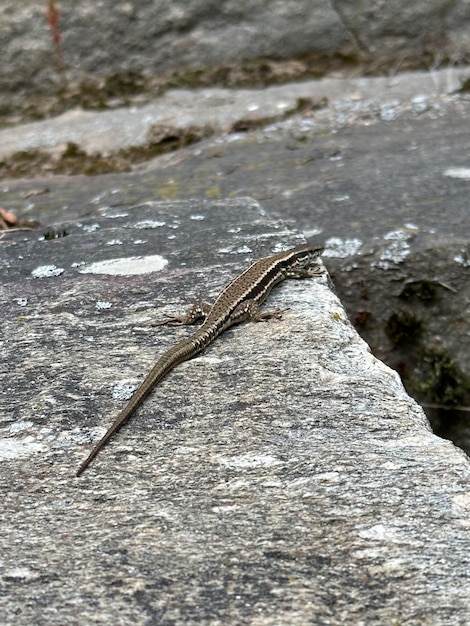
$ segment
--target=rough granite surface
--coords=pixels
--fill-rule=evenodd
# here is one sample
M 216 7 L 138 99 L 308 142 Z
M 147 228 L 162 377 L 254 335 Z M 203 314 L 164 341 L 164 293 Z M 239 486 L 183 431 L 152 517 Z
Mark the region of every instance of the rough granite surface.
M 105 160 L 112 172 L 112 156 L 119 147 L 144 140 L 154 124 L 167 124 L 170 135 L 197 124 L 212 124 L 215 135 L 198 143 L 158 157 L 127 172 L 88 176 L 53 176 L 47 166 L 42 169 L 42 177 L 3 181 L 0 187 L 0 207 L 26 220 L 40 221 L 45 229 L 56 221 L 88 218 L 104 205 L 116 207 L 194 197 L 217 198 L 240 196 L 254 196 L 270 213 L 292 221 L 306 238 L 318 237 L 327 244 L 328 267 L 339 296 L 355 326 L 377 356 L 399 371 L 409 392 L 424 405 L 435 432 L 452 440 L 470 455 L 470 379 L 468 259 L 470 224 L 468 206 L 470 122 L 469 68 L 458 67 L 440 71 L 403 73 L 386 78 L 326 79 L 255 90 L 204 89 L 192 92 L 175 90 L 148 105 L 93 113 L 76 110 L 54 119 L 0 131 L 0 150 L 5 154 L 34 147 L 51 147 L 50 167 L 67 141 L 77 141 L 81 149 L 106 151 Z M 296 112 L 296 101 L 326 103 Z M 31 163 L 25 163 L 24 176 L 40 176 Z
M 234 327 L 197 358 L 176 368 L 80 479 L 73 477 L 79 461 L 117 412 L 130 388 L 139 382 L 160 353 L 189 332 L 187 328 L 152 327 L 152 323 L 181 310 L 200 297 L 210 299 L 253 259 L 299 241 L 297 234 L 264 213 L 253 200 L 233 200 L 148 203 L 133 207 L 97 206 L 97 215 L 56 228 L 70 231 L 67 236 L 44 241 L 37 233 L 13 233 L 0 247 L 2 320 L 0 385 L 1 457 L 0 614 L 5 625 L 122 624 L 173 625 L 384 624 L 463 626 L 467 621 L 470 592 L 470 470 L 468 458 L 451 444 L 432 435 L 422 410 L 404 391 L 397 374 L 375 359 L 352 327 L 326 278 L 287 282 L 275 289 L 266 306 L 285 310 L 282 320 Z

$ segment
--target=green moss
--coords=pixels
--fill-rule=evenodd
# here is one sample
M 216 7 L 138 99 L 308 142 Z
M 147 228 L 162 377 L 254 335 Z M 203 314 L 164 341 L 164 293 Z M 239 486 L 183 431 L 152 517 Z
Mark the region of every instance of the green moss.
M 461 369 L 449 355 L 439 348 L 429 348 L 421 350 L 421 358 L 419 362 L 419 367 L 420 371 L 417 377 L 410 381 L 417 391 L 424 394 L 433 402 L 444 405 L 450 406 L 460 404 L 470 391 L 470 377 L 461 370 Z
M 235 122 L 230 129 L 230 132 L 249 132 L 270 125 L 288 118 L 299 113 L 304 113 L 327 106 L 327 100 L 324 98 L 317 101 L 310 98 L 298 98 L 294 106 L 277 115 L 252 118 L 243 118 Z
M 73 175 L 77 174 L 96 175 L 117 172 L 126 172 L 132 169 L 133 164 L 144 162 L 163 154 L 188 146 L 209 136 L 214 132 L 209 126 L 181 128 L 160 125 L 151 128 L 148 140 L 145 145 L 125 148 L 109 155 L 104 155 L 98 152 L 88 154 L 77 143 L 69 142 L 61 155 L 45 150 L 33 150 L 16 153 L 9 158 L 0 162 L 0 176 L 12 178 L 17 177 L 30 177 L 35 174 L 54 174 Z
M 216 187 L 210 187 L 212 188 L 207 188 L 205 192 L 206 197 L 214 199 L 221 197 L 221 193 L 220 188 Z
M 392 343 L 396 346 L 402 343 L 416 341 L 422 331 L 422 322 L 414 315 L 406 311 L 392 313 L 385 325 L 385 333 Z
M 279 57 L 246 59 L 229 64 L 169 71 L 151 76 L 135 70 L 126 70 L 106 76 L 92 76 L 81 82 L 68 82 L 55 92 L 26 94 L 20 105 L 16 102 L 12 105 L 4 104 L 0 109 L 0 127 L 18 123 L 18 116 L 23 122 L 40 119 L 59 114 L 66 110 L 78 106 L 88 109 L 100 109 L 124 105 L 134 102 L 137 94 L 140 103 L 151 100 L 168 88 L 194 88 L 218 86 L 229 87 L 262 87 L 302 80 L 317 79 L 331 74 L 348 75 L 352 72 L 365 76 L 385 76 L 396 70 L 396 56 L 388 54 L 369 54 L 365 52 L 340 51 L 333 54 L 320 54 L 310 53 L 287 59 Z M 409 55 L 401 58 L 400 71 L 427 70 L 435 61 L 435 40 L 432 48 L 419 50 L 415 56 Z M 444 56 L 440 59 L 442 67 L 446 62 L 455 65 L 455 59 Z M 466 79 L 459 92 L 468 92 L 470 81 Z
M 146 161 L 159 155 L 174 151 L 181 148 L 188 146 L 212 135 L 214 131 L 210 126 L 190 126 L 186 128 L 181 128 L 162 125 L 153 125 L 149 130 L 147 142 L 144 145 L 122 149 L 117 152 L 118 157 L 131 163 L 137 163 Z
M 463 83 L 458 91 L 461 93 L 469 93 L 470 91 L 470 78 L 467 78 Z
M 105 78 L 103 89 L 108 98 L 113 98 L 127 96 L 131 96 L 145 91 L 147 87 L 147 80 L 143 74 L 134 70 L 128 70 L 126 71 L 113 74 Z
M 399 296 L 403 299 L 410 299 L 414 297 L 425 302 L 429 302 L 437 298 L 439 285 L 436 281 L 428 280 L 415 280 L 417 281 L 410 282 L 405 285 Z
M 175 199 L 182 194 L 178 183 L 175 179 L 171 181 L 166 183 L 167 184 L 158 185 L 158 191 L 157 189 L 158 196 L 161 200 L 168 201 Z
M 76 84 L 67 84 L 57 92 L 57 102 L 62 104 L 64 108 L 70 108 L 75 106 L 79 106 L 85 109 L 99 110 L 108 108 L 111 106 L 116 106 L 115 101 L 121 106 L 129 103 L 135 95 L 139 94 L 147 90 L 147 81 L 143 74 L 133 70 L 122 71 L 105 77 L 95 77 Z

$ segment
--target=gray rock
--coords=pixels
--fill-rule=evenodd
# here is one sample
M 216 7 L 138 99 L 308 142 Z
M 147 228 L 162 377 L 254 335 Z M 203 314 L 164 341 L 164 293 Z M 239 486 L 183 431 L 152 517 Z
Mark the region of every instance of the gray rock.
M 329 265 L 339 295 L 353 321 L 374 352 L 401 373 L 409 392 L 424 404 L 436 432 L 453 440 L 470 454 L 470 397 L 468 316 L 463 315 L 468 306 L 468 181 L 470 177 L 466 154 L 469 142 L 470 112 L 467 92 L 461 87 L 468 78 L 468 68 L 440 72 L 402 74 L 388 79 L 324 80 L 295 84 L 258 91 L 209 89 L 197 93 L 173 91 L 159 101 L 131 112 L 126 109 L 98 114 L 70 114 L 56 120 L 0 132 L 0 145 L 13 150 L 74 139 L 89 151 L 99 146 L 112 151 L 127 141 L 139 141 L 149 134 L 152 125 L 167 120 L 168 127 L 183 130 L 192 124 L 212 124 L 216 136 L 184 150 L 160 157 L 129 174 L 82 178 L 53 178 L 33 181 L 4 182 L 0 190 L 0 205 L 26 219 L 40 219 L 44 224 L 96 213 L 98 206 L 123 206 L 151 200 L 201 196 L 256 195 L 271 212 L 294 221 L 307 238 L 319 237 L 326 242 Z M 329 101 L 325 107 L 290 114 L 287 118 L 263 127 L 264 118 L 294 110 L 298 99 L 324 99 Z M 226 130 L 239 122 L 261 124 L 258 130 L 225 134 Z
M 362 58 L 378 66 L 385 61 L 401 63 L 409 56 L 435 58 L 438 64 L 444 56 L 462 61 L 469 53 L 468 27 L 470 14 L 469 1 L 461 0 L 452 4 L 439 0 L 410 3 L 401 0 L 385 3 L 366 3 L 360 11 L 349 2 L 299 1 L 295 3 L 227 0 L 217 1 L 199 0 L 172 2 L 148 0 L 137 3 L 104 0 L 99 3 L 55 3 L 60 11 L 59 29 L 67 80 L 75 82 L 98 77 L 155 76 L 174 70 L 185 72 L 261 58 L 289 59 L 315 55 L 331 56 L 338 53 L 354 58 Z M 50 32 L 44 14 L 45 4 L 30 0 L 4 0 L 0 7 L 2 63 L 0 69 L 0 105 L 7 111 L 23 100 L 25 93 L 52 93 L 63 84 L 64 74 L 59 70 Z
M 183 132 L 191 128 L 206 129 L 218 136 L 227 134 L 242 123 L 266 126 L 290 117 L 294 118 L 292 122 L 274 127 L 271 131 L 281 136 L 287 132 L 300 141 L 308 134 L 308 122 L 316 133 L 319 125 L 330 129 L 379 115 L 383 121 L 393 121 L 406 112 L 412 112 L 418 115 L 427 111 L 437 113 L 470 77 L 470 67 L 464 67 L 432 72 L 411 72 L 390 78 L 352 79 L 328 78 L 260 89 L 234 89 L 211 88 L 195 90 L 180 89 L 169 91 L 154 101 L 141 106 L 125 107 L 104 111 L 71 110 L 55 118 L 6 128 L 0 130 L 0 159 L 7 159 L 17 152 L 38 149 L 54 150 L 72 141 L 89 154 L 97 152 L 108 155 L 121 149 L 144 145 L 155 140 L 152 131 L 156 128 Z M 302 117 L 299 104 L 303 102 L 308 115 Z
M 445 0 L 429 3 L 415 2 L 411 3 L 401 2 L 378 3 L 370 2 L 364 3 L 362 11 L 347 0 L 337 0 L 333 5 L 342 22 L 358 46 L 383 58 L 394 55 L 398 58 L 407 50 L 408 55 L 414 50 L 415 54 L 422 54 L 426 49 L 433 50 L 436 55 L 442 54 L 448 44 L 452 31 L 462 36 L 454 38 L 455 47 L 454 52 L 465 56 L 468 39 L 462 32 L 470 19 L 470 6 L 468 2 L 456 3 L 451 8 Z
M 45 241 L 30 233 L 12 233 L 0 246 L 3 326 L 0 410 L 2 416 L 0 452 L 3 459 L 0 551 L 2 590 L 0 608 L 4 625 L 84 623 L 189 624 L 392 624 L 461 626 L 468 616 L 470 539 L 468 527 L 470 469 L 468 459 L 456 448 L 432 434 L 421 408 L 405 394 L 397 374 L 375 359 L 350 324 L 338 299 L 328 288 L 327 278 L 287 282 L 274 291 L 267 306 L 286 310 L 281 321 L 242 325 L 229 331 L 199 357 L 176 368 L 79 480 L 73 474 L 84 454 L 122 405 L 123 383 L 139 381 L 161 352 L 187 333 L 187 328 L 151 328 L 152 323 L 202 297 L 212 297 L 253 258 L 268 253 L 277 244 L 291 245 L 299 239 L 281 222 L 270 218 L 251 200 L 206 202 L 150 203 L 128 208 L 97 205 L 96 216 L 56 226 L 57 234 L 67 228 L 69 235 Z M 127 259 L 120 275 L 91 264 Z M 153 273 L 136 274 L 136 258 L 153 261 Z

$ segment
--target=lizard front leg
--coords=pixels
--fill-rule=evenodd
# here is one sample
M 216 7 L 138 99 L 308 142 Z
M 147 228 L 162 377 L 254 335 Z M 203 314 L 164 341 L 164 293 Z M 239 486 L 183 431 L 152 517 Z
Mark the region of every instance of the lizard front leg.
M 270 319 L 281 319 L 283 311 L 279 309 L 269 311 L 261 312 L 259 308 L 259 304 L 253 299 L 249 299 L 240 303 L 233 312 L 231 317 L 233 325 L 248 320 L 256 322 L 266 321 Z
M 324 270 L 319 267 L 310 268 L 306 269 L 306 268 L 295 267 L 288 270 L 285 274 L 286 278 L 293 279 L 311 278 L 320 276 L 324 274 Z

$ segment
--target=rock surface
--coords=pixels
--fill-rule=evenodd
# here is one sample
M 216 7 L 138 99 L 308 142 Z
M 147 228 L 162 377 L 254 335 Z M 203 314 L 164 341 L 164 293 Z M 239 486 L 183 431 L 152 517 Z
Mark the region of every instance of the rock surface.
M 213 137 L 151 161 L 127 174 L 87 177 L 58 177 L 5 183 L 0 189 L 0 206 L 26 219 L 41 220 L 44 224 L 96 214 L 98 206 L 124 206 L 147 201 L 194 197 L 255 196 L 270 212 L 294 222 L 307 238 L 320 237 L 327 245 L 328 262 L 338 292 L 356 326 L 376 354 L 400 372 L 410 393 L 425 405 L 435 431 L 453 440 L 470 454 L 470 397 L 468 308 L 470 299 L 468 273 L 470 223 L 468 210 L 470 110 L 466 86 L 470 75 L 468 67 L 438 72 L 401 74 L 390 78 L 312 81 L 255 91 L 210 89 L 195 93 L 174 91 L 152 104 L 139 108 L 83 115 L 78 112 L 13 130 L 0 131 L 1 144 L 5 151 L 48 146 L 60 152 L 61 142 L 76 140 L 80 150 L 94 150 L 99 145 L 111 155 L 104 160 L 112 168 L 112 157 L 127 141 L 142 142 L 153 126 L 167 124 L 169 131 L 183 133 L 188 127 L 212 125 Z M 299 111 L 297 105 L 327 100 L 320 108 L 310 105 Z M 17 163 L 13 154 L 5 162 Z M 45 165 L 55 166 L 51 156 Z
M 67 143 L 73 142 L 88 154 L 99 153 L 108 156 L 122 149 L 143 146 L 158 139 L 156 130 L 176 133 L 195 129 L 204 130 L 219 137 L 239 133 L 231 140 L 239 142 L 244 132 L 263 129 L 262 138 L 273 140 L 273 135 L 290 137 L 292 151 L 319 129 L 333 131 L 355 123 L 366 125 L 380 121 L 393 122 L 407 113 L 415 116 L 436 117 L 463 101 L 458 91 L 470 77 L 470 67 L 460 67 L 434 72 L 413 72 L 391 77 L 345 79 L 331 78 L 293 83 L 261 89 L 234 89 L 211 88 L 195 90 L 181 89 L 168 91 L 152 103 L 103 111 L 87 111 L 77 108 L 50 119 L 0 129 L 0 160 L 6 160 L 19 152 L 43 149 L 57 151 Z
M 437 72 L 442 63 L 462 64 L 469 53 L 469 2 L 362 3 L 359 10 L 349 2 L 164 2 L 4 2 L 0 5 L 0 124 L 15 127 L 0 131 L 0 176 L 24 176 L 32 180 L 2 180 L 0 192 L 0 242 L 0 298 L 2 306 L 0 388 L 0 455 L 1 461 L 0 612 L 2 624 L 220 624 L 390 624 L 460 626 L 469 620 L 469 461 L 457 448 L 433 435 L 421 409 L 406 394 L 396 374 L 375 359 L 353 329 L 327 278 L 286 282 L 272 293 L 266 307 L 283 309 L 283 320 L 234 327 L 199 357 L 176 368 L 80 479 L 73 477 L 79 463 L 159 355 L 191 329 L 151 326 L 167 315 L 183 312 L 195 299 L 210 299 L 253 259 L 299 241 L 294 225 L 307 237 L 326 241 L 325 261 L 350 316 L 377 353 L 389 361 L 438 413 L 432 427 L 470 451 L 468 221 L 469 70 L 463 66 Z M 44 8 L 55 8 L 61 10 L 56 32 L 49 31 Z M 22 127 L 17 122 L 65 111 L 63 117 Z M 223 86 L 263 87 L 287 81 L 291 84 L 265 89 L 219 89 Z M 410 67 L 432 69 L 426 74 L 396 74 Z M 15 231 L 16 225 L 42 223 L 39 230 Z M 50 175 L 103 172 L 95 177 Z M 107 108 L 101 114 L 70 107 Z M 356 78 L 364 72 L 386 76 L 372 79 Z M 322 81 L 292 82 L 325 75 Z M 188 88 L 162 93 L 170 85 Z M 460 420 L 448 420 L 452 406 Z
M 396 374 L 374 358 L 348 321 L 341 304 L 328 288 L 327 278 L 286 282 L 271 294 L 268 307 L 285 309 L 283 320 L 236 326 L 198 357 L 174 370 L 79 480 L 73 475 L 86 450 L 113 418 L 124 397 L 154 363 L 156 356 L 188 332 L 186 328 L 151 328 L 152 323 L 187 306 L 199 296 L 212 297 L 252 259 L 268 253 L 278 244 L 293 245 L 299 238 L 281 222 L 270 218 L 251 200 L 236 199 L 208 202 L 186 201 L 114 208 L 98 203 L 94 216 L 56 226 L 56 232 L 69 235 L 45 241 L 33 233 L 13 233 L 1 244 L 3 320 L 2 352 L 6 355 L 0 386 L 2 480 L 0 611 L 4 625 L 128 623 L 170 625 L 205 623 L 258 625 L 322 623 L 350 623 L 461 626 L 468 615 L 470 464 L 461 451 L 432 434 L 422 411 L 406 394 Z
M 300 0 L 287 3 L 283 1 L 197 0 L 188 1 L 142 0 L 138 2 L 103 0 L 99 2 L 53 3 L 60 13 L 49 17 L 50 29 L 45 14 L 47 2 L 4 0 L 0 6 L 2 63 L 0 69 L 0 110 L 14 110 L 28 93 L 53 93 L 67 81 L 84 82 L 101 77 L 108 78 L 107 90 L 112 92 L 119 83 L 123 89 L 135 87 L 147 77 L 177 70 L 189 81 L 198 79 L 198 72 L 211 67 L 267 59 L 295 59 L 309 71 L 308 55 L 323 56 L 325 65 L 335 54 L 350 62 L 365 59 L 372 69 L 384 65 L 405 66 L 410 59 L 416 64 L 434 66 L 446 59 L 463 61 L 470 53 L 469 25 L 470 9 L 468 1 L 421 0 L 411 3 L 401 0 L 384 3 L 364 2 L 359 9 L 348 1 Z M 269 74 L 269 62 L 260 63 L 255 74 L 262 80 Z M 60 41 L 60 52 L 55 51 L 54 38 Z

